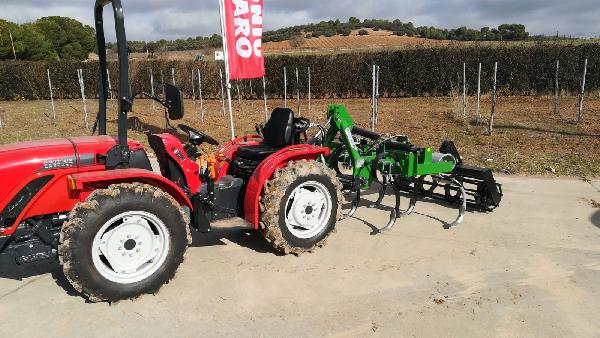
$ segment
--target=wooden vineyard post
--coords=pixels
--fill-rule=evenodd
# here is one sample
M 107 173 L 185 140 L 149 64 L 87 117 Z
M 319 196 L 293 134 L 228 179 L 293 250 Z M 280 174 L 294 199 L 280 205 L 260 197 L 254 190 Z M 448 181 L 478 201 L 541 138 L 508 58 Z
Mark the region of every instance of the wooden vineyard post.
M 478 70 L 478 77 L 477 92 L 477 96 L 476 117 L 476 123 L 477 125 L 481 124 L 481 113 L 480 109 L 481 99 L 481 77 L 482 65 L 483 64 L 479 63 Z
M 171 70 L 172 80 L 173 87 L 174 86 L 176 86 L 175 71 L 175 70 L 173 67 Z
M 581 91 L 579 101 L 579 111 L 578 118 L 577 122 L 578 124 L 583 122 L 584 101 L 585 90 L 588 60 L 586 57 L 584 64 L 584 67 L 583 76 L 581 84 Z
M 150 76 L 151 94 L 153 96 L 155 96 L 154 82 L 153 71 L 151 67 L 150 72 Z M 156 103 L 154 100 L 150 100 L 152 101 L 152 114 L 154 115 L 156 111 Z
M 553 105 L 554 103 L 554 113 L 555 115 L 559 115 L 559 95 L 560 91 L 559 86 L 559 73 L 560 61 L 558 60 L 556 61 L 555 80 L 555 86 Z
M 263 89 L 264 108 L 265 117 L 265 121 L 269 120 L 268 119 L 268 109 L 267 102 L 266 85 L 266 81 L 265 76 L 262 77 Z
M 311 70 L 309 66 L 308 68 L 308 109 L 309 115 L 311 112 Z
M 221 67 L 220 69 L 220 79 L 221 97 L 220 95 L 221 101 L 221 110 L 222 116 L 225 116 L 225 110 L 224 95 L 224 91 L 223 76 L 223 72 Z
M 462 112 L 462 117 L 463 119 L 466 118 L 466 110 L 467 106 L 466 95 L 466 63 L 463 63 L 463 93 Z
M 85 95 L 85 87 L 84 83 L 83 70 L 81 69 L 77 69 L 80 87 L 83 104 L 84 114 L 84 128 L 89 129 L 88 116 L 87 103 Z
M 252 79 L 249 79 L 249 84 L 248 82 L 249 88 L 249 93 L 248 98 L 250 101 L 251 107 L 253 111 L 254 107 L 254 97 L 253 88 Z
M 376 82 L 375 101 L 375 125 L 379 124 L 378 123 L 378 115 L 379 111 L 378 108 L 379 108 L 378 104 L 380 95 L 379 86 L 380 70 L 380 66 L 377 66 L 376 69 Z
M 204 109 L 203 104 L 202 85 L 202 81 L 200 69 L 198 67 L 197 71 L 198 83 L 198 95 L 200 103 L 200 108 L 201 122 L 204 122 Z
M 194 71 L 192 68 L 191 73 L 191 78 L 192 96 L 192 100 L 195 105 L 195 96 L 196 98 L 195 89 L 195 78 Z
M 56 124 L 56 114 L 55 105 L 54 101 L 52 84 L 51 80 L 50 71 L 51 70 L 47 69 L 48 84 L 49 86 L 50 96 L 52 109 L 53 115 L 53 123 Z M 0 124 L 1 126 L 1 121 Z
M 114 95 L 112 89 L 112 85 L 111 81 L 110 74 L 109 70 L 107 68 L 107 75 L 108 85 L 110 96 L 111 101 L 114 100 Z
M 284 107 L 286 108 L 288 107 L 287 102 L 287 70 L 285 66 L 284 69 Z
M 300 115 L 300 97 L 299 78 L 299 71 L 297 67 L 295 70 L 296 82 L 297 100 L 297 114 Z
M 497 82 L 497 74 L 498 62 L 495 62 L 494 69 L 493 83 L 492 98 L 492 105 L 489 123 L 488 130 L 489 135 L 492 135 L 493 131 L 494 116 L 495 114 L 496 108 L 496 104 L 497 96 L 496 98 Z
M 166 99 L 166 94 L 165 81 L 164 72 L 165 71 L 161 70 L 161 79 L 162 95 L 163 99 Z
M 376 65 L 373 65 L 372 74 L 372 107 L 371 126 L 371 130 L 375 132 L 375 128 L 376 108 Z

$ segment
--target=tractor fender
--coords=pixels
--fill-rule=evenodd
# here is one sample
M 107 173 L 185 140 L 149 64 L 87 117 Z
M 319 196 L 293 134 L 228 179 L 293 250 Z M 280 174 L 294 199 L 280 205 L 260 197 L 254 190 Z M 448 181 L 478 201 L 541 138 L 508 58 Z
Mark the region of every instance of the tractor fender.
M 172 196 L 180 205 L 189 207 L 193 211 L 193 206 L 187 195 L 183 192 L 181 188 L 171 181 L 153 172 L 144 169 L 130 168 L 128 169 L 120 169 L 105 171 L 86 172 L 73 174 L 68 177 L 68 184 L 72 194 L 79 195 L 80 200 L 84 200 L 93 190 L 106 187 L 112 184 L 120 183 L 139 182 L 154 186 L 164 191 Z
M 328 156 L 330 151 L 327 147 L 314 146 L 305 144 L 300 144 L 287 147 L 280 150 L 266 158 L 255 170 L 253 174 L 250 178 L 247 184 L 244 202 L 244 216 L 246 220 L 253 225 L 255 229 L 258 229 L 259 223 L 259 201 L 265 182 L 270 179 L 276 170 L 285 167 L 290 161 L 307 160 L 314 160 L 321 155 Z

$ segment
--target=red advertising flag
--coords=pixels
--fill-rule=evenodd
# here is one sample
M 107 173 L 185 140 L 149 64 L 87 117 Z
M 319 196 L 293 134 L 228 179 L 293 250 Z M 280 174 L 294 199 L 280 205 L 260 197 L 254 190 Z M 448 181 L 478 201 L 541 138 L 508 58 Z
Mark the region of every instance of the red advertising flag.
M 227 45 L 227 60 L 229 67 L 229 78 L 233 80 L 259 78 L 265 75 L 264 60 L 262 49 L 263 13 L 263 0 L 222 0 L 224 8 L 224 17 L 225 33 Z

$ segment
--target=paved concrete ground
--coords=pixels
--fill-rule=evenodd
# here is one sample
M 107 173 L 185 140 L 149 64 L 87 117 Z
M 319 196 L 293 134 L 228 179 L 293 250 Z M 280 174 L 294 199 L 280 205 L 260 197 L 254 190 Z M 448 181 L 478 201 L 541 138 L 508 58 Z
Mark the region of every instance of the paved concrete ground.
M 196 237 L 176 278 L 157 295 L 117 304 L 88 304 L 69 289 L 59 271 L 18 280 L 0 279 L 0 336 L 221 336 L 435 336 L 473 337 L 492 336 L 600 336 L 600 210 L 591 207 L 590 198 L 600 202 L 600 182 L 587 183 L 579 180 L 502 177 L 505 194 L 502 206 L 491 214 L 468 213 L 463 225 L 446 231 L 441 224 L 455 216 L 455 210 L 428 203 L 419 204 L 415 214 L 401 220 L 391 232 L 381 235 L 371 235 L 371 224 L 384 224 L 387 212 L 361 208 L 355 218 L 342 221 L 326 247 L 301 257 L 279 256 L 270 251 L 258 235 L 227 231 Z

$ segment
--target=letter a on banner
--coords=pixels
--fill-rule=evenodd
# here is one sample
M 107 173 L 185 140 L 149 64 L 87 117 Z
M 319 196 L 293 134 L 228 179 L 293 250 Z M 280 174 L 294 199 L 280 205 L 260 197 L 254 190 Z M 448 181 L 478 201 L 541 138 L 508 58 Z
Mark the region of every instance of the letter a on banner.
M 223 18 L 225 31 L 227 60 L 229 68 L 229 80 L 235 80 L 261 78 L 265 75 L 264 60 L 262 48 L 263 20 L 263 0 L 222 0 L 224 9 Z

